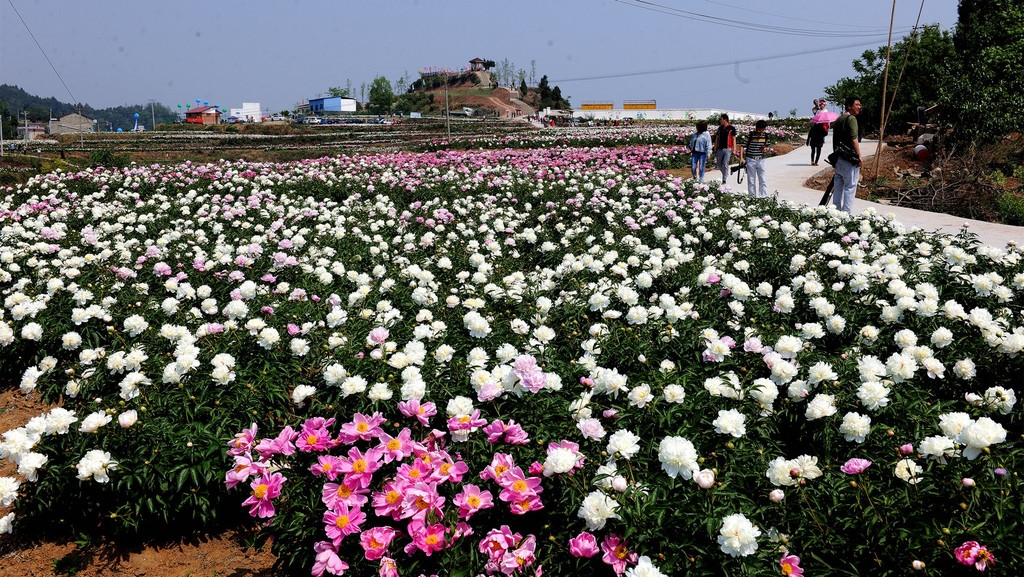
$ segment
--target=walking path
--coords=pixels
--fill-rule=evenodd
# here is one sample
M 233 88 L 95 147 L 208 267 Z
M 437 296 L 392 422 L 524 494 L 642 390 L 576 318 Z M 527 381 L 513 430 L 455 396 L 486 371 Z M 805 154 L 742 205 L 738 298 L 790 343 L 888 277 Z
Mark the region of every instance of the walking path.
M 923 211 L 881 204 L 856 198 L 853 212 L 857 214 L 871 207 L 878 213 L 891 216 L 909 228 L 914 227 L 928 231 L 937 231 L 957 235 L 966 224 L 969 231 L 978 235 L 980 242 L 1003 249 L 1010 241 L 1024 246 L 1024 227 L 984 222 L 940 213 Z M 818 205 L 822 196 L 822 191 L 804 187 L 804 181 L 829 167 L 823 159 L 832 150 L 830 134 L 823 149 L 822 159 L 817 167 L 810 165 L 810 150 L 805 146 L 801 146 L 786 154 L 766 159 L 766 179 L 770 190 L 776 191 L 780 202 L 791 202 L 798 205 Z M 877 147 L 877 141 L 864 140 L 861 144 L 863 152 L 873 154 Z M 746 193 L 746 177 L 743 184 L 737 186 L 734 176 L 730 175 L 729 186 L 735 191 Z M 721 179 L 721 173 L 715 170 L 708 170 L 706 180 Z

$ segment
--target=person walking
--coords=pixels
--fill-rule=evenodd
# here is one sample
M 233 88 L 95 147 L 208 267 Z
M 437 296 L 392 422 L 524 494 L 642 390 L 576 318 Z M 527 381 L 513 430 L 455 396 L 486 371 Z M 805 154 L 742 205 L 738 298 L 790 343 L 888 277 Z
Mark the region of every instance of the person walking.
M 697 121 L 696 130 L 690 141 L 691 157 L 691 169 L 694 179 L 698 179 L 702 184 L 705 180 L 705 168 L 709 150 L 713 147 L 710 135 L 707 130 L 708 124 L 706 120 Z
M 859 125 L 856 117 L 863 108 L 859 98 L 851 96 L 845 99 L 845 111 L 833 124 L 833 149 L 837 156 L 835 166 L 833 202 L 837 209 L 852 214 L 853 202 L 855 197 L 860 175 L 861 154 L 859 139 Z
M 715 134 L 714 145 L 714 150 L 716 157 L 716 163 L 721 171 L 723 176 L 722 181 L 724 185 L 727 181 L 730 173 L 729 163 L 731 159 L 732 151 L 735 147 L 735 139 L 736 131 L 735 127 L 730 124 L 728 114 L 722 113 L 719 118 L 719 127 Z
M 747 136 L 745 148 L 738 155 L 741 163 L 746 162 L 747 187 L 749 196 L 756 198 L 768 198 L 768 190 L 765 178 L 765 156 L 769 147 L 768 137 L 765 132 L 767 125 L 766 120 L 758 120 L 755 125 L 755 131 Z
M 811 154 L 811 166 L 818 166 L 827 131 L 828 123 L 813 123 L 809 130 L 806 143 L 809 146 Z

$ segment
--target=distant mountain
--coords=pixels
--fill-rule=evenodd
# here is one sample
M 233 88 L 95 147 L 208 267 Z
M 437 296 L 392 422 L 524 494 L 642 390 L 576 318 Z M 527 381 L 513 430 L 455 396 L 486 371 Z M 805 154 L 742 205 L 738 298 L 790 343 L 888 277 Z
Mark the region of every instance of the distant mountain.
M 155 115 L 156 124 L 178 122 L 177 112 L 166 106 L 158 103 L 123 106 L 100 109 L 96 109 L 86 104 L 79 105 L 62 102 L 53 97 L 45 98 L 32 95 L 17 86 L 2 84 L 0 88 L 0 113 L 20 119 L 23 111 L 27 111 L 29 120 L 43 122 L 75 112 L 98 121 L 101 131 L 133 128 L 135 121 L 135 114 L 139 113 L 139 123 L 151 127 Z

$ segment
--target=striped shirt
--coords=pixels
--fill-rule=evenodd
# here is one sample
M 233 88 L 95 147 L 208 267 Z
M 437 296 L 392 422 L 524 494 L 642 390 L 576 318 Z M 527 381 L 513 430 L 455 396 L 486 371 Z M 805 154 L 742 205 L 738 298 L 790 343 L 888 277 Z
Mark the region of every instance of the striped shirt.
M 756 159 L 763 158 L 769 145 L 767 135 L 762 133 L 760 135 L 755 132 L 750 134 L 748 137 L 745 150 L 746 157 Z

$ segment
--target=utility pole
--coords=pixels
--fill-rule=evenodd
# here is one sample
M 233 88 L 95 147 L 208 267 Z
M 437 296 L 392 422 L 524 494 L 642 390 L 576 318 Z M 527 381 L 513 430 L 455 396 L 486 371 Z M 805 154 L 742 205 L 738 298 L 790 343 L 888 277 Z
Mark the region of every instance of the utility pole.
M 154 130 L 156 125 L 155 118 L 155 100 L 151 99 L 150 98 L 149 102 L 151 105 L 151 112 L 152 122 L 151 129 L 149 130 Z
M 449 80 L 447 72 L 445 72 L 445 103 L 446 117 L 447 139 L 449 146 L 451 142 L 450 117 L 450 109 L 448 93 L 448 88 Z

